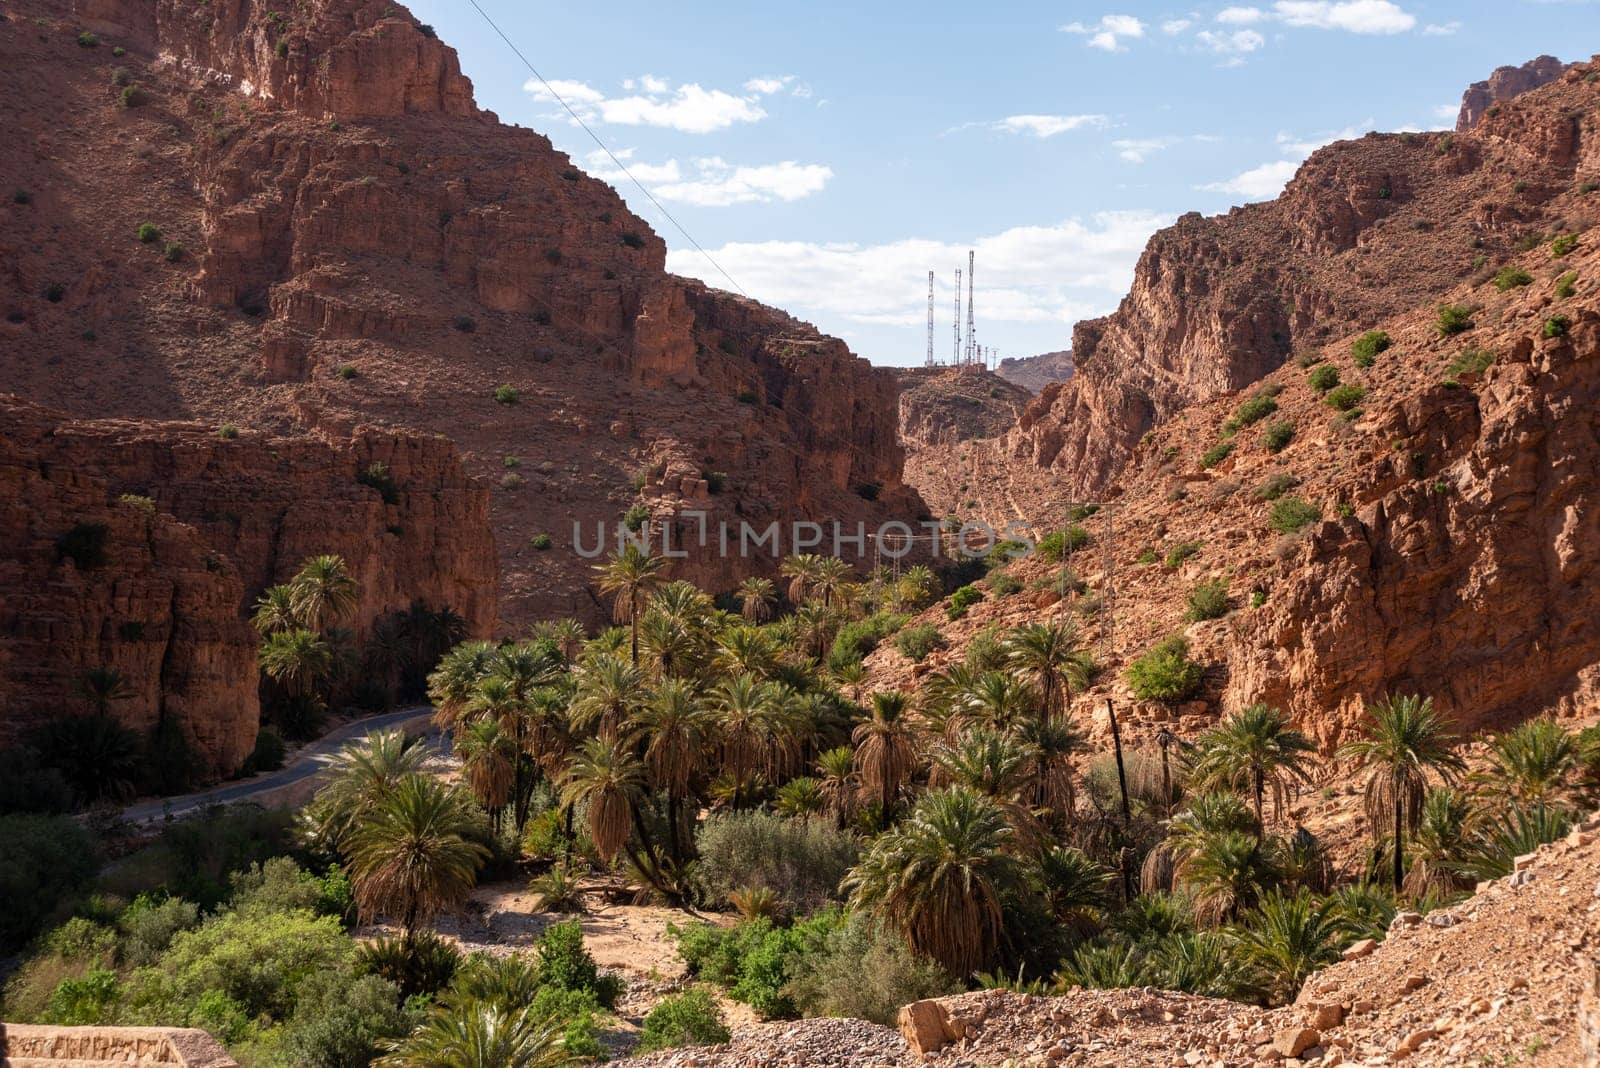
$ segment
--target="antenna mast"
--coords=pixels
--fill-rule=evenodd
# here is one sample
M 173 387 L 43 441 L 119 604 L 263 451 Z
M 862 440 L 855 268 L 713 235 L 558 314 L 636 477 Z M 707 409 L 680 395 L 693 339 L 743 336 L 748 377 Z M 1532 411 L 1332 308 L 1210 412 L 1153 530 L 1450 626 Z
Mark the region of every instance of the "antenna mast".
M 927 333 L 926 366 L 931 367 L 935 365 L 934 348 L 934 271 L 929 269 L 928 276 Z
M 953 342 L 952 365 L 958 365 L 960 361 L 961 333 L 961 306 L 962 298 L 961 294 L 962 272 L 958 267 L 955 271 L 954 302 L 955 308 L 952 327 L 953 331 Z
M 975 330 L 973 308 L 973 282 L 975 271 L 975 250 L 969 250 L 969 263 L 967 271 L 967 293 L 965 362 L 972 363 L 975 357 Z

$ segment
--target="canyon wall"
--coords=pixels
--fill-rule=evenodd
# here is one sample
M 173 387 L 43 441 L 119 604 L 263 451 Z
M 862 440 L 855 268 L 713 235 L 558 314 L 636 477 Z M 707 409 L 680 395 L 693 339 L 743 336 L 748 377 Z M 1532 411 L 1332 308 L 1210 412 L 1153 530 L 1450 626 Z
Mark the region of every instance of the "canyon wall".
M 141 733 L 165 720 L 178 724 L 206 779 L 226 775 L 238 767 L 253 747 L 259 719 L 255 634 L 246 613 L 261 588 L 290 577 L 308 555 L 338 552 L 360 584 L 361 595 L 351 623 L 360 638 L 376 618 L 420 601 L 459 613 L 473 635 L 487 636 L 495 621 L 495 558 L 486 491 L 466 477 L 448 441 L 367 430 L 336 446 L 304 437 L 280 438 L 246 432 L 231 441 L 195 424 L 77 421 L 13 398 L 0 398 L 0 472 L 6 479 L 0 526 L 9 546 L 0 579 L 0 746 L 12 744 L 47 719 L 90 711 L 78 688 L 86 672 L 104 667 L 119 671 L 132 695 L 112 703 L 109 714 Z M 383 464 L 383 491 L 357 480 Z
M 1465 134 L 1375 134 L 1326 146 L 1311 155 L 1278 198 L 1207 218 L 1192 212 L 1153 236 L 1138 262 L 1131 289 L 1113 315 L 1076 324 L 1073 335 L 1074 376 L 1068 383 L 1046 386 L 1007 437 L 1006 452 L 1015 462 L 1044 470 L 1081 496 L 1107 490 L 1145 433 L 1190 405 L 1244 387 L 1280 365 L 1291 354 L 1425 303 L 1529 239 L 1572 223 L 1570 192 L 1594 166 L 1597 140 L 1587 87 L 1574 67 L 1549 85 L 1507 99 Z

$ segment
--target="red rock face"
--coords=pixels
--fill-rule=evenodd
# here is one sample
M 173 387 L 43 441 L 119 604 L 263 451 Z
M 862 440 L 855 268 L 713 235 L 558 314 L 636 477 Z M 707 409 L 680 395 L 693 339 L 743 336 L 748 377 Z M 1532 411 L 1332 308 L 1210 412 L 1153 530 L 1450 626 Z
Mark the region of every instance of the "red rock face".
M 1327 146 L 1310 157 L 1279 198 L 1208 219 L 1192 213 L 1153 237 L 1140 259 L 1130 292 L 1113 315 L 1077 324 L 1073 339 L 1074 377 L 1062 387 L 1046 386 L 1005 440 L 1012 462 L 1044 469 L 1078 495 L 1100 494 L 1109 486 L 1146 433 L 1188 406 L 1252 383 L 1281 364 L 1290 354 L 1416 306 L 1516 250 L 1519 240 L 1572 224 L 1571 210 L 1585 215 L 1587 202 L 1573 199 L 1574 188 L 1600 161 L 1597 139 L 1579 116 L 1594 106 L 1594 86 L 1582 80 L 1585 69 L 1573 68 L 1554 83 L 1509 99 L 1466 134 L 1378 134 Z
M 0 22 L 0 83 L 23 127 L 39 135 L 0 160 L 0 183 L 34 193 L 0 231 L 0 375 L 19 394 L 87 417 L 198 418 L 276 434 L 319 432 L 341 441 L 365 424 L 447 435 L 458 446 L 466 472 L 490 482 L 506 629 L 560 614 L 602 619 L 589 562 L 572 552 L 573 524 L 610 523 L 637 504 L 665 523 L 691 508 L 733 521 L 915 519 L 925 506 L 902 482 L 893 377 L 786 314 L 665 274 L 665 244 L 608 186 L 587 177 L 543 137 L 476 111 L 452 50 L 429 37 L 400 5 L 332 0 L 292 6 L 28 0 L 24 13 L 49 27 Z M 723 590 L 757 565 L 705 557 L 674 568 Z M 120 63 L 146 99 L 141 107 L 121 108 L 111 69 Z M 142 246 L 131 237 L 143 220 L 160 227 L 161 240 Z M 78 48 L 82 25 L 100 28 L 103 48 Z M 38 295 L 57 281 L 66 289 L 59 304 Z M 502 384 L 517 391 L 514 405 L 492 399 Z M 183 247 L 173 261 L 161 258 L 168 240 Z M 114 64 L 108 46 L 128 48 Z
M 1486 80 L 1472 83 L 1464 93 L 1455 126 L 1456 132 L 1465 132 L 1473 129 L 1491 106 L 1557 80 L 1568 69 L 1568 65 L 1549 55 L 1542 55 L 1517 66 L 1500 66 Z
M 474 635 L 489 635 L 495 619 L 495 560 L 486 491 L 466 477 L 449 443 L 366 429 L 338 446 L 308 439 L 247 434 L 230 441 L 199 425 L 77 421 L 6 397 L 0 403 L 0 473 L 7 481 L 0 527 L 13 547 L 0 571 L 0 747 L 17 739 L 34 725 L 82 706 L 75 687 L 88 669 L 112 666 L 126 677 L 136 696 L 114 704 L 111 713 L 134 729 L 149 730 L 161 716 L 177 721 L 209 778 L 234 771 L 253 747 L 259 718 L 255 661 L 257 637 L 246 620 L 250 605 L 265 586 L 289 578 L 307 555 L 335 552 L 345 558 L 363 591 L 351 624 L 361 636 L 376 618 L 420 600 L 459 612 Z M 104 565 L 80 569 L 57 549 L 60 537 L 84 523 L 105 525 Z M 393 485 L 393 504 L 356 476 L 382 462 Z M 153 501 L 153 508 L 123 502 L 125 494 Z

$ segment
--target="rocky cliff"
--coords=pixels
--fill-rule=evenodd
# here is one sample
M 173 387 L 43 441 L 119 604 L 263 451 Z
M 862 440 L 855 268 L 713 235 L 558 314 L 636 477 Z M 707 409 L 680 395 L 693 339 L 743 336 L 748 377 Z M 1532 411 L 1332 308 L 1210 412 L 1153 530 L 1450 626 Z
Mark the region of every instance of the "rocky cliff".
M 1584 182 L 1600 165 L 1594 113 L 1596 90 L 1585 64 L 1548 85 L 1507 100 L 1466 134 L 1370 134 L 1321 149 L 1307 160 L 1279 198 L 1208 218 L 1191 213 L 1153 237 L 1139 260 L 1131 290 L 1113 315 L 1077 324 L 1073 337 L 1075 373 L 1070 383 L 1046 386 L 1008 437 L 1007 450 L 1015 463 L 1047 470 L 1081 496 L 1102 492 L 1122 468 L 1144 434 L 1192 404 L 1256 382 L 1294 353 L 1418 306 L 1545 234 L 1595 212 Z
M 257 636 L 245 620 L 259 590 L 292 575 L 306 555 L 342 554 L 362 587 L 352 625 L 361 636 L 375 619 L 419 600 L 460 613 L 473 635 L 489 635 L 495 620 L 495 559 L 486 491 L 467 478 L 449 442 L 366 429 L 340 444 L 246 432 L 231 440 L 197 424 L 74 420 L 12 398 L 0 398 L 0 471 L 7 481 L 0 521 L 10 552 L 0 573 L 0 748 L 50 717 L 88 710 L 76 690 L 87 670 L 115 668 L 129 684 L 133 696 L 113 703 L 110 714 L 139 731 L 166 719 L 178 724 L 208 778 L 230 773 L 249 755 L 259 720 L 255 659 Z
M 1568 66 L 1554 56 L 1542 55 L 1517 66 L 1506 65 L 1495 69 L 1488 79 L 1473 83 L 1465 90 L 1455 126 L 1456 132 L 1466 132 L 1473 128 L 1489 108 L 1496 104 L 1555 81 L 1567 70 Z
M 1072 350 L 1061 350 L 1028 357 L 1008 357 L 1001 360 L 996 370 L 999 376 L 1034 393 L 1038 393 L 1052 382 L 1065 381 L 1073 375 Z
M 341 438 L 361 424 L 443 433 L 458 444 L 468 472 L 497 484 L 490 505 L 504 580 L 501 602 L 507 625 L 568 613 L 599 619 L 589 562 L 571 552 L 574 525 L 612 524 L 631 506 L 649 507 L 657 527 L 684 522 L 687 509 L 760 526 L 791 518 L 879 519 L 923 510 L 901 481 L 893 379 L 789 316 L 664 273 L 665 245 L 606 185 L 588 177 L 543 137 L 477 110 L 454 54 L 398 4 L 321 0 L 288 9 L 253 0 L 198 6 L 125 0 L 27 1 L 0 29 L 0 83 L 28 140 L 0 163 L 0 183 L 27 192 L 27 202 L 5 205 L 0 368 L 17 392 L 90 416 L 200 418 L 280 433 L 320 430 Z M 682 573 L 724 589 L 753 564 L 705 556 L 680 566 Z M 77 45 L 83 27 L 100 33 L 100 47 Z M 145 222 L 160 234 L 142 244 L 135 234 Z

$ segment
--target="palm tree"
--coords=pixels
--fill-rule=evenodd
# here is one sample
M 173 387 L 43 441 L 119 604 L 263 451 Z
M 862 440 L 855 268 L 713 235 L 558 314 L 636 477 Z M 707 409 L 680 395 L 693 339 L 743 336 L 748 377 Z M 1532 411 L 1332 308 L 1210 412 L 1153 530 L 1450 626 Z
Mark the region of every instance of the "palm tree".
M 252 620 L 255 629 L 263 636 L 278 632 L 300 628 L 303 623 L 294 606 L 291 586 L 284 584 L 269 586 L 257 600 Z
M 546 635 L 556 642 L 564 658 L 570 661 L 576 659 L 588 634 L 584 627 L 577 619 L 569 617 L 546 624 Z
M 350 615 L 357 606 L 360 592 L 358 582 L 349 574 L 344 558 L 333 553 L 308 557 L 289 584 L 291 604 L 295 617 L 314 630 L 324 631 Z
M 826 657 L 828 648 L 839 628 L 840 620 L 837 612 L 822 602 L 808 602 L 800 606 L 792 617 L 796 628 L 796 636 L 809 655 L 820 661 Z
M 493 672 L 498 662 L 498 649 L 490 642 L 470 642 L 457 645 L 443 657 L 428 678 L 428 696 L 435 708 L 435 722 L 442 728 L 452 728 L 465 711 L 470 700 L 475 696 L 479 682 Z
M 886 827 L 891 821 L 895 798 L 902 784 L 914 768 L 916 756 L 915 735 L 905 716 L 909 701 L 907 695 L 898 691 L 881 691 L 874 694 L 871 717 L 858 725 L 851 734 L 855 747 L 855 765 L 865 794 L 874 795 L 881 806 L 881 819 Z
M 106 666 L 86 671 L 78 685 L 79 691 L 88 701 L 95 715 L 102 717 L 108 716 L 112 703 L 133 698 L 136 693 L 119 670 Z
M 736 594 L 741 604 L 741 611 L 744 618 L 753 622 L 763 622 L 770 618 L 776 597 L 775 587 L 771 580 L 760 576 L 751 576 L 743 580 L 737 588 Z
M 828 807 L 828 800 L 818 779 L 808 776 L 799 776 L 779 787 L 773 802 L 774 811 L 782 815 L 795 818 L 808 817 L 825 812 Z
M 666 564 L 663 559 L 646 553 L 635 544 L 630 543 L 605 563 L 594 566 L 600 577 L 598 584 L 601 593 L 613 596 L 613 617 L 618 623 L 630 623 L 632 662 L 637 667 L 639 647 L 638 620 L 642 598 L 665 581 L 661 572 Z
M 1087 937 L 1101 925 L 1104 910 L 1109 903 L 1112 872 L 1096 862 L 1081 850 L 1067 846 L 1052 846 L 1040 855 L 1038 864 L 1040 885 L 1053 917 L 1080 937 Z
M 413 944 L 416 928 L 442 910 L 459 905 L 473 889 L 478 869 L 489 856 L 481 814 L 467 794 L 428 775 L 407 775 L 364 816 L 359 819 L 349 839 L 351 886 L 357 905 L 366 916 L 389 915 L 400 920 L 408 947 Z
M 789 579 L 788 597 L 793 604 L 798 605 L 807 599 L 808 594 L 817 577 L 822 558 L 814 554 L 795 554 L 784 559 L 780 565 L 780 575 Z
M 1076 635 L 1071 626 L 1062 622 L 1037 622 L 1018 627 L 1002 643 L 1007 662 L 1016 669 L 1030 675 L 1038 688 L 1043 714 L 1046 718 L 1053 718 L 1064 710 L 1072 691 L 1086 687 L 1094 665 L 1088 654 L 1078 649 Z
M 644 760 L 652 785 L 666 792 L 669 832 L 673 858 L 681 861 L 684 855 L 680 823 L 681 805 L 700 766 L 712 724 L 710 713 L 701 703 L 691 684 L 670 678 L 663 681 L 650 698 L 633 716 L 632 725 L 645 740 Z
M 640 628 L 641 644 L 647 660 L 653 665 L 653 675 L 658 678 L 683 677 L 694 672 L 699 643 L 690 626 L 681 619 L 671 614 L 653 609 L 646 612 Z
M 765 763 L 773 731 L 772 698 L 770 687 L 749 674 L 741 674 L 725 681 L 712 695 L 712 701 L 717 713 L 723 767 L 736 782 L 742 782 L 756 769 Z
M 412 1034 L 390 1045 L 391 1052 L 373 1062 L 375 1068 L 569 1068 L 581 1062 L 564 1048 L 562 1023 L 529 1003 L 516 1006 L 494 1002 L 467 1000 L 434 1009 Z
M 859 704 L 861 699 L 862 689 L 866 681 L 868 673 L 861 660 L 851 659 L 830 668 L 829 673 L 837 686 L 849 688 L 851 700 Z
M 1242 709 L 1202 736 L 1197 743 L 1199 752 L 1194 769 L 1194 779 L 1199 786 L 1249 790 L 1254 802 L 1257 841 L 1264 838 L 1264 795 L 1270 789 L 1278 816 L 1292 781 L 1309 781 L 1305 755 L 1315 750 L 1313 744 L 1300 732 L 1290 729 L 1282 713 L 1261 703 Z
M 1258 907 L 1246 917 L 1237 930 L 1238 943 L 1244 957 L 1257 971 L 1257 984 L 1272 1004 L 1283 1004 L 1291 1000 L 1310 973 L 1338 959 L 1338 924 L 1331 910 L 1318 902 L 1310 892 L 1302 889 L 1291 895 L 1271 889 L 1263 897 Z
M 148 770 L 148 760 L 139 734 L 106 715 L 81 715 L 50 719 L 29 734 L 28 741 L 43 766 L 57 770 L 81 800 L 89 802 L 101 800 L 125 800 L 134 795 L 137 784 Z
M 925 606 L 932 601 L 939 588 L 938 578 L 928 566 L 918 564 L 908 569 L 900 578 L 894 593 L 897 604 L 917 609 Z
M 616 657 L 601 655 L 582 662 L 575 673 L 576 691 L 570 710 L 573 726 L 580 731 L 593 731 L 603 737 L 615 737 L 621 727 L 644 701 L 647 694 L 643 678 L 635 665 Z
M 1465 766 L 1451 747 L 1454 740 L 1443 717 L 1435 711 L 1431 698 L 1408 695 L 1383 698 L 1367 709 L 1369 720 L 1364 737 L 1348 743 L 1339 750 L 1340 757 L 1352 759 L 1366 771 L 1365 810 L 1375 836 L 1387 822 L 1393 829 L 1393 885 L 1397 894 L 1402 888 L 1404 873 L 1404 839 L 1407 829 L 1416 826 L 1431 774 L 1450 782 Z
M 1073 779 L 1073 758 L 1084 743 L 1083 735 L 1065 721 L 1048 721 L 1038 717 L 1029 717 L 1021 722 L 1016 734 L 1028 747 L 1029 774 L 1033 784 L 1033 806 L 1069 818 L 1074 814 L 1076 797 Z
M 820 778 L 819 788 L 825 802 L 826 809 L 833 813 L 838 828 L 843 829 L 854 809 L 859 787 L 859 779 L 854 768 L 854 754 L 848 746 L 840 746 L 823 752 L 818 758 L 817 767 Z
M 972 723 L 1000 730 L 1010 730 L 1021 720 L 1034 717 L 1041 708 L 1040 692 L 1027 680 L 1007 670 L 985 671 L 974 678 L 957 700 L 951 719 L 946 725 L 947 732 L 952 726 L 959 728 Z
M 1554 801 L 1578 770 L 1582 762 L 1581 748 L 1577 737 L 1549 718 L 1539 718 L 1524 722 L 1512 730 L 1493 739 L 1488 751 L 1489 768 L 1472 776 L 1497 793 L 1520 803 L 1542 804 Z
M 1571 817 L 1564 809 L 1540 804 L 1529 806 L 1511 805 L 1506 810 L 1484 820 L 1473 834 L 1464 870 L 1478 880 L 1488 880 L 1502 877 L 1513 873 L 1516 858 L 1535 851 L 1539 846 L 1554 841 L 1567 833 L 1571 825 Z
M 770 677 L 777 665 L 778 651 L 768 631 L 753 626 L 732 626 L 717 635 L 713 666 L 714 672 L 726 675 L 751 674 L 761 680 Z
M 930 957 L 958 977 L 966 977 L 989 962 L 1003 934 L 1002 900 L 1021 878 L 1020 866 L 1006 851 L 1014 835 L 997 804 L 976 793 L 959 787 L 925 793 L 906 819 L 879 837 L 865 857 L 845 878 L 841 887 L 851 894 L 850 907 L 872 911 L 896 929 L 916 951 Z
M 632 826 L 638 821 L 637 808 L 645 790 L 645 767 L 630 747 L 614 739 L 590 738 L 573 756 L 567 770 L 562 791 L 562 803 L 574 807 L 587 801 L 590 836 L 602 860 L 609 863 L 626 844 Z
M 511 800 L 516 781 L 516 769 L 520 755 L 515 738 L 504 729 L 499 719 L 488 716 L 468 722 L 456 735 L 454 745 L 463 762 L 463 777 L 479 804 L 490 812 L 497 826 L 501 812 Z
M 1196 919 L 1216 924 L 1232 919 L 1243 909 L 1254 903 L 1262 884 L 1273 878 L 1271 858 L 1254 838 L 1237 830 L 1207 836 L 1177 862 L 1175 870 L 1177 880 L 1192 897 Z
M 1472 809 L 1465 797 L 1449 787 L 1437 787 L 1427 791 L 1414 837 L 1412 866 L 1405 876 L 1403 889 L 1415 900 L 1431 894 L 1448 895 L 1466 887 L 1470 878 L 1465 869 L 1471 842 L 1467 831 Z
M 346 746 L 331 762 L 327 785 L 320 790 L 300 818 L 308 838 L 326 848 L 342 851 L 360 820 L 393 792 L 400 782 L 420 773 L 428 749 L 398 729 L 371 732 L 361 741 Z
M 845 561 L 836 557 L 823 557 L 815 566 L 815 574 L 813 580 L 815 592 L 821 595 L 824 606 L 835 607 L 846 587 L 850 584 L 855 572 Z
M 262 671 L 292 696 L 303 697 L 310 695 L 318 685 L 329 677 L 334 667 L 333 649 L 322 636 L 307 628 L 275 632 L 267 635 L 259 651 L 259 660 Z

